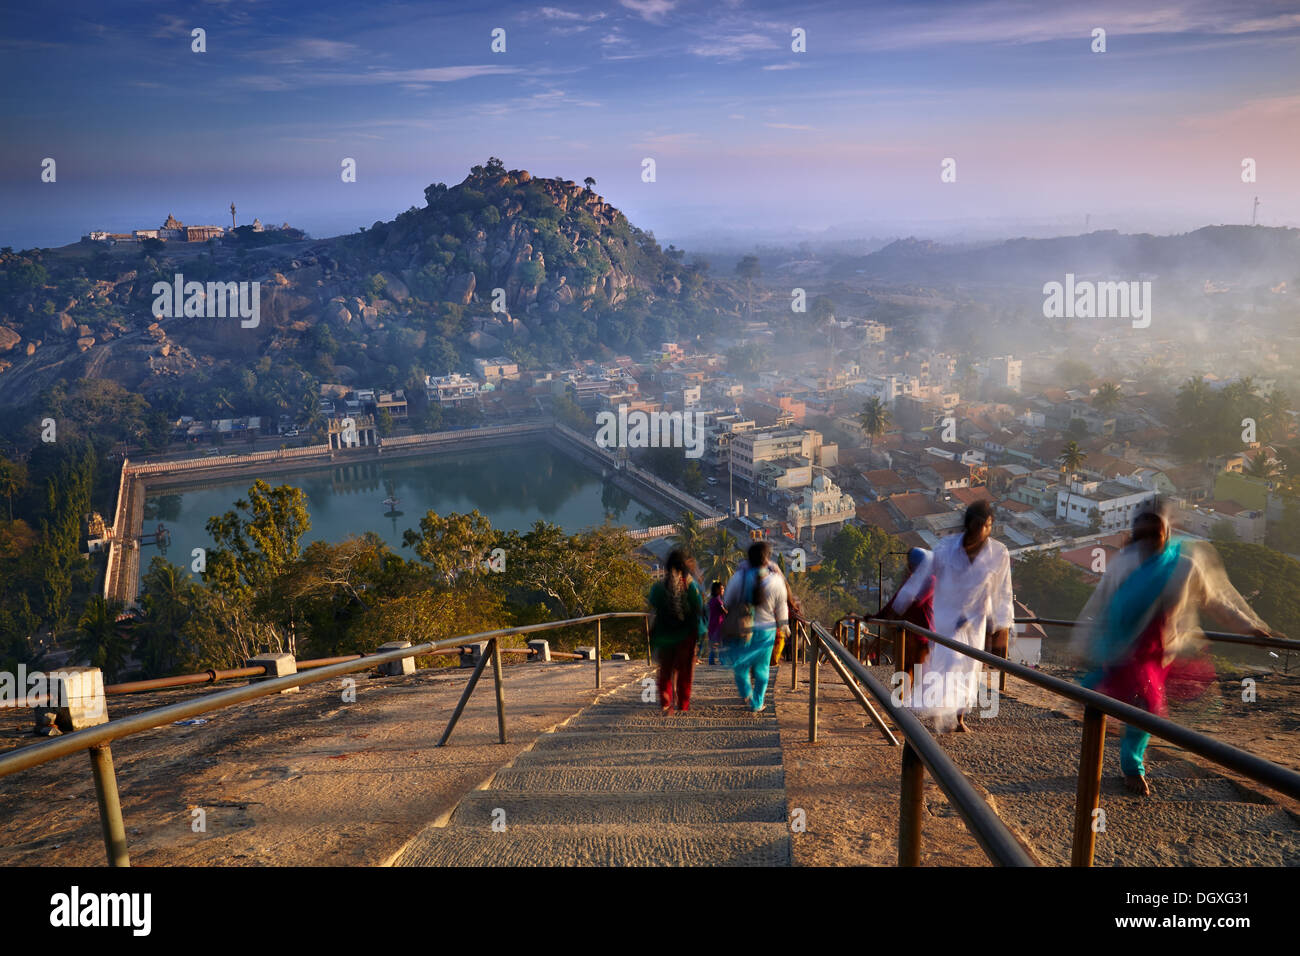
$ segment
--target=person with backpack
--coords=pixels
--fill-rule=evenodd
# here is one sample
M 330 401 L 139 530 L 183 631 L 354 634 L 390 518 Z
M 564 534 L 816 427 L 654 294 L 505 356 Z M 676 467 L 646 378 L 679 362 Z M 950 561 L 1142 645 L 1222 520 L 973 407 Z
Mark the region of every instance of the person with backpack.
M 658 682 L 660 705 L 664 714 L 670 713 L 675 690 L 678 711 L 688 711 L 692 689 L 695 647 L 704 626 L 702 594 L 691 572 L 691 561 L 681 549 L 675 549 L 667 555 L 663 580 L 652 585 L 648 599 L 651 611 L 651 643 L 659 659 Z
M 778 634 L 788 636 L 788 591 L 781 570 L 770 560 L 771 548 L 767 541 L 755 541 L 748 550 L 747 560 L 742 562 L 725 589 L 723 603 L 728 609 L 723 629 L 740 695 L 755 713 L 760 712 L 764 706 L 772 655 Z

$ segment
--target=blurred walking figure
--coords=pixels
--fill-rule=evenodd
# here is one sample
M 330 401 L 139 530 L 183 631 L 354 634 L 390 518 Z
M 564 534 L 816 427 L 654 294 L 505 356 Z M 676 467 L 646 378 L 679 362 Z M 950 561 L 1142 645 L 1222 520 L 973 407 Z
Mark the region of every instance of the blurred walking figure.
M 1143 509 L 1134 520 L 1132 542 L 1113 559 L 1081 615 L 1071 648 L 1092 669 L 1081 678 L 1082 685 L 1162 717 L 1167 711 L 1167 688 L 1172 680 L 1190 670 L 1184 662 L 1206 645 L 1198 625 L 1198 610 L 1204 608 L 1229 627 L 1256 636 L 1272 636 L 1269 630 L 1230 583 L 1211 545 L 1171 536 L 1168 517 L 1161 502 Z M 1120 761 L 1125 787 L 1136 795 L 1150 795 L 1143 756 L 1151 735 L 1127 724 L 1121 739 Z
M 904 612 L 900 613 L 895 609 L 895 602 L 902 591 L 901 587 L 886 605 L 880 617 L 904 621 L 929 630 L 934 630 L 934 610 L 935 576 L 931 573 L 926 575 L 916 595 Z M 932 644 L 929 639 L 905 629 L 903 635 L 905 663 L 913 672 L 904 676 L 905 684 L 911 684 L 910 692 L 905 686 L 904 701 L 910 701 L 907 706 L 920 710 L 923 706 L 922 687 L 914 678 L 918 673 L 924 674 L 924 666 L 919 672 L 917 668 L 928 660 Z M 933 554 L 925 548 L 911 548 L 907 555 L 909 574 L 908 584 L 912 577 L 918 575 L 923 564 L 930 560 L 932 568 Z
M 742 562 L 725 589 L 723 602 L 728 610 L 724 631 L 739 693 L 754 712 L 762 711 L 769 679 L 771 659 L 778 633 L 783 637 L 788 636 L 787 612 L 788 592 L 782 572 L 770 559 L 770 543 L 758 540 L 749 547 L 746 561 Z M 729 623 L 738 612 L 745 613 L 747 621 L 734 636 L 731 632 Z
M 726 608 L 722 599 L 724 588 L 722 581 L 714 581 L 711 586 L 711 592 L 707 607 L 707 636 L 709 644 L 708 665 L 722 664 L 722 625 L 726 615 Z
M 991 537 L 994 517 L 992 507 L 985 501 L 975 501 L 964 513 L 964 532 L 943 538 L 933 551 L 926 554 L 891 603 L 895 613 L 906 614 L 926 590 L 933 575 L 933 631 L 976 649 L 985 650 L 986 631 L 992 630 L 993 650 L 1005 654 L 1014 615 L 1009 554 L 1005 546 Z M 964 714 L 976 707 L 982 663 L 964 654 L 934 642 L 923 674 L 923 711 L 934 715 L 938 731 L 968 731 Z
M 675 549 L 667 555 L 663 580 L 655 583 L 651 588 L 648 599 L 652 614 L 651 642 L 659 661 L 658 682 L 660 705 L 664 714 L 669 714 L 675 694 L 678 711 L 689 711 L 696 644 L 704 627 L 702 594 L 692 575 L 689 559 L 681 549 Z

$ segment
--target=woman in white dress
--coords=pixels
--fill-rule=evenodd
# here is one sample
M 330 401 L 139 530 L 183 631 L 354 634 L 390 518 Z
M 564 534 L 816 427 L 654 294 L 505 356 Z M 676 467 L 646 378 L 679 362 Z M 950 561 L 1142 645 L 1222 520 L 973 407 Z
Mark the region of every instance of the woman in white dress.
M 1009 554 L 1005 546 L 991 537 L 994 509 L 985 501 L 976 501 L 964 512 L 964 532 L 942 539 L 895 597 L 892 607 L 901 614 L 906 611 L 932 573 L 934 577 L 934 630 L 978 650 L 985 650 L 985 632 L 992 632 L 994 646 L 1005 648 L 1014 616 Z M 922 677 L 922 706 L 917 710 L 934 715 L 939 732 L 968 731 L 964 718 L 967 711 L 976 708 L 981 662 L 935 642 Z

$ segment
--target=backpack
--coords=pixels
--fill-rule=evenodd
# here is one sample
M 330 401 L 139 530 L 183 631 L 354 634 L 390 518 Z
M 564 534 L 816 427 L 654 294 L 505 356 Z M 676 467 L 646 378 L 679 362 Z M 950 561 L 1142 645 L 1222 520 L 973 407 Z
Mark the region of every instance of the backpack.
M 721 635 L 723 642 L 731 644 L 748 644 L 753 634 L 755 614 L 755 606 L 746 599 L 746 593 L 749 589 L 747 571 L 740 598 L 728 610 L 721 627 Z M 757 586 L 758 572 L 755 572 L 755 586 Z

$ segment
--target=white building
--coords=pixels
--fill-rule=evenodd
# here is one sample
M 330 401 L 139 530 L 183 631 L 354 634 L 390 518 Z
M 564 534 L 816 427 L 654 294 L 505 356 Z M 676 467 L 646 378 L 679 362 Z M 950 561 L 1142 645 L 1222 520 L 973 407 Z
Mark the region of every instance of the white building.
M 1149 490 L 1138 489 L 1113 481 L 1074 481 L 1068 489 L 1060 489 L 1057 494 L 1056 517 L 1069 523 L 1086 527 L 1090 526 L 1094 511 L 1099 516 L 1103 533 L 1129 530 L 1134 519 L 1142 507 L 1152 501 L 1157 496 Z
M 787 523 L 794 527 L 796 540 L 801 536 L 803 528 L 809 528 L 815 536 L 816 527 L 845 522 L 856 514 L 855 502 L 852 497 L 846 494 L 825 475 L 817 475 L 808 486 L 803 488 L 801 501 L 790 505 L 787 510 Z
M 480 390 L 479 383 L 473 379 L 460 373 L 453 373 L 446 376 L 426 376 L 426 394 L 429 401 L 444 405 L 455 404 L 476 399 Z
M 1021 376 L 1023 361 L 1008 355 L 994 357 L 989 360 L 988 366 L 990 383 L 995 387 L 1008 389 L 1017 392 L 1021 391 Z

